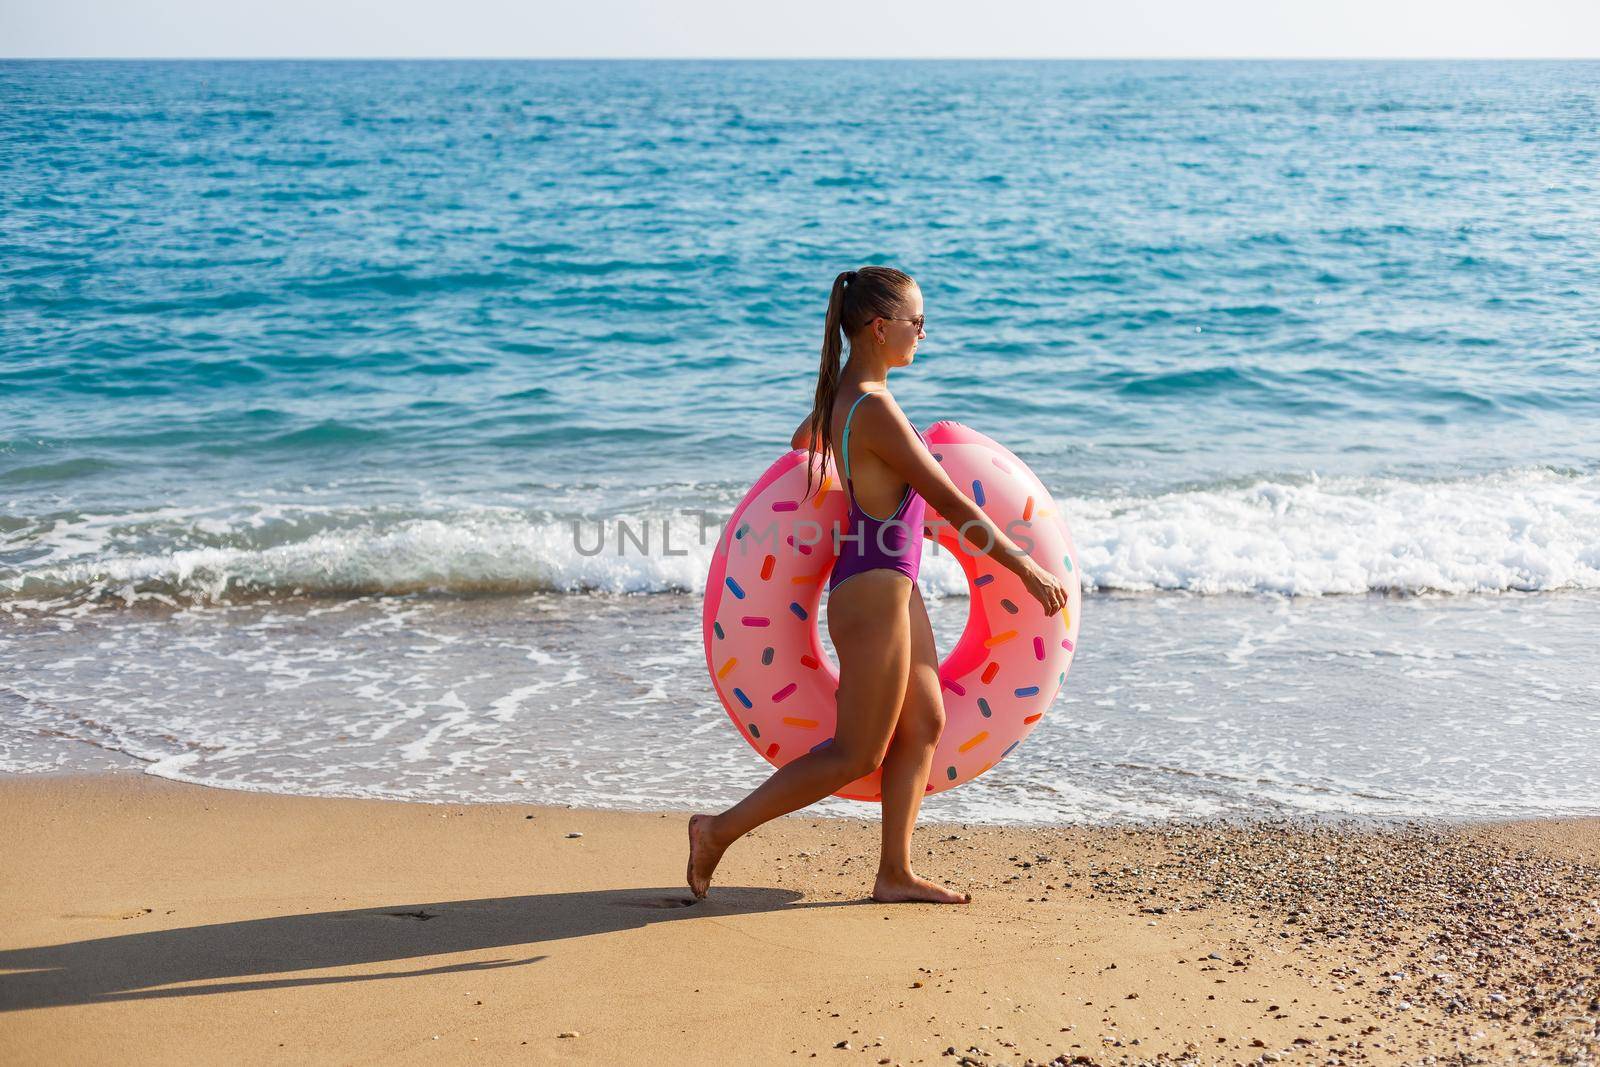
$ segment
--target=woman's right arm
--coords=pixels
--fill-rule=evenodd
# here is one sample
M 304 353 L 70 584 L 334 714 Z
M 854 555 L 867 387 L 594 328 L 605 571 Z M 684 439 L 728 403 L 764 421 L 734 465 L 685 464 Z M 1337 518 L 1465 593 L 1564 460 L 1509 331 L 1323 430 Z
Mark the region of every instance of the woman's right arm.
M 964 493 L 951 481 L 898 406 L 886 397 L 874 397 L 861 404 L 854 418 L 863 442 L 899 475 L 971 544 L 1020 577 L 1029 593 L 1039 600 L 1048 616 L 1067 605 L 1067 592 L 1061 581 L 1034 561 Z

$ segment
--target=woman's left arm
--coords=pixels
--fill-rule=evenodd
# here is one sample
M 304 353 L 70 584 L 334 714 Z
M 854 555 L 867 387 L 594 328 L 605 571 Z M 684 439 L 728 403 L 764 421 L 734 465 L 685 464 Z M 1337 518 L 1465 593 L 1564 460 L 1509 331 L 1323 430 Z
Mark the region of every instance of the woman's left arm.
M 811 438 L 810 415 L 796 430 L 791 439 L 791 449 L 803 449 L 808 448 Z

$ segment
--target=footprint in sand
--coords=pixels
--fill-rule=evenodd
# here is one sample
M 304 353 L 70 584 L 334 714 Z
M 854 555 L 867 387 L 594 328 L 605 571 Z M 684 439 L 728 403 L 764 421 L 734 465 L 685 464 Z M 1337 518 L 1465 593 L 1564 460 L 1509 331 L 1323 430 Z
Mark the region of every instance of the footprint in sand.
M 124 920 L 142 917 L 153 913 L 153 909 L 146 907 L 125 912 L 103 913 L 71 913 L 63 915 L 62 919 L 115 920 Z

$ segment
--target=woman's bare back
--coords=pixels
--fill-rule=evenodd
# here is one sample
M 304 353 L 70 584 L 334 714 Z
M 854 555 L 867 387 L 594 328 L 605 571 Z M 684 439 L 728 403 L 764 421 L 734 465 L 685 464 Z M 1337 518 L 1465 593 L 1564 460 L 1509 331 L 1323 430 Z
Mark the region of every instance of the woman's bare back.
M 895 512 L 906 492 L 908 483 L 871 450 L 871 429 L 863 430 L 863 413 L 869 405 L 895 402 L 886 390 L 868 390 L 848 393 L 842 390 L 835 401 L 831 427 L 836 466 L 842 479 L 845 469 L 845 423 L 851 408 L 862 395 L 882 394 L 882 399 L 863 400 L 850 423 L 849 472 L 857 505 L 873 516 L 886 516 Z

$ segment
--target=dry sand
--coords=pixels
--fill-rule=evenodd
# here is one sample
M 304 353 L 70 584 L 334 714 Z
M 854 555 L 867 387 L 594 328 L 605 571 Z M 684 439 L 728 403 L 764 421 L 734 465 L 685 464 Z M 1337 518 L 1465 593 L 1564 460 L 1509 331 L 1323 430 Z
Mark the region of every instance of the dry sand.
M 974 892 L 970 906 L 880 905 L 867 900 L 876 858 L 876 822 L 792 816 L 769 825 L 728 852 L 708 900 L 694 904 L 684 885 L 685 816 L 510 806 L 433 805 L 252 795 L 180 785 L 135 774 L 0 782 L 5 847 L 0 852 L 0 1063 L 389 1062 L 961 1064 L 1593 1062 L 1600 1052 L 1600 820 L 1381 831 L 1271 826 L 1116 830 L 987 828 L 924 824 L 917 833 L 921 872 Z

